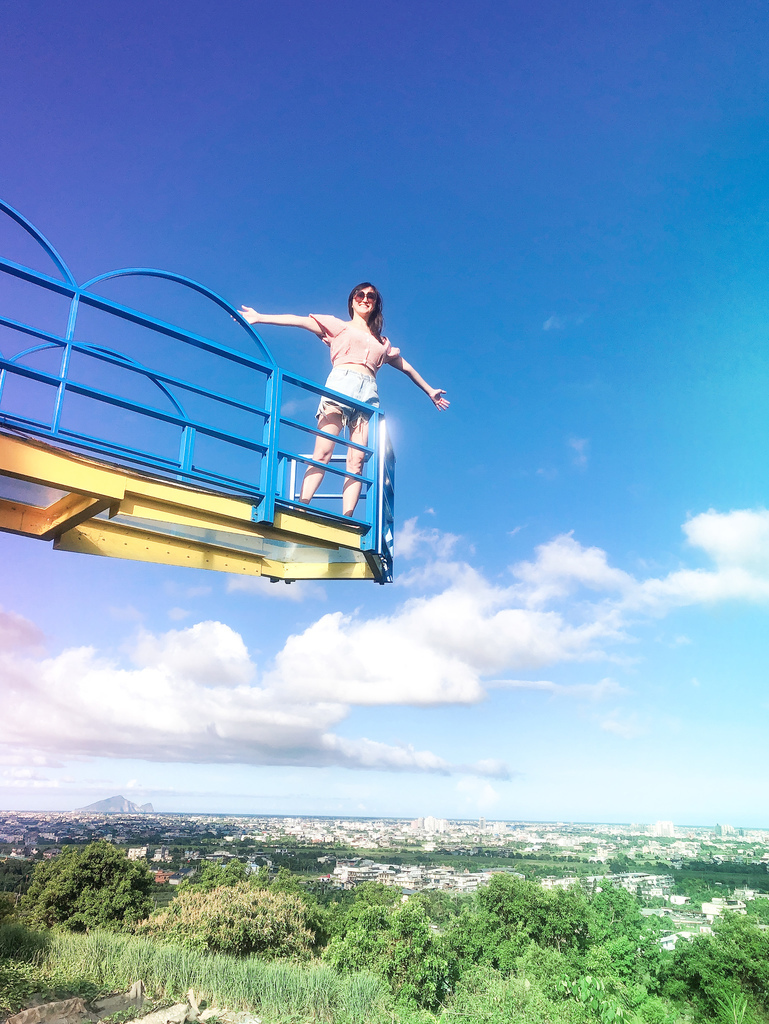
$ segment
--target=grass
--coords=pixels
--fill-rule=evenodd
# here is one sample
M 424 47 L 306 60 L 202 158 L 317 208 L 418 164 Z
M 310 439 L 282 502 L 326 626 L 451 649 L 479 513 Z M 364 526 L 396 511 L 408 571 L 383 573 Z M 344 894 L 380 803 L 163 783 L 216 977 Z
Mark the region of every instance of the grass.
M 30 932 L 16 925 L 0 926 L 0 1005 L 13 1012 L 25 1005 L 34 991 L 49 994 L 54 998 L 78 994 L 91 998 L 101 992 L 124 990 L 137 980 L 143 980 L 150 996 L 183 1001 L 189 988 L 211 1006 L 254 1011 L 271 1024 L 303 1024 L 309 1020 L 329 1024 L 382 1024 L 389 1019 L 389 992 L 383 981 L 373 974 L 363 973 L 341 976 L 323 963 L 303 965 L 286 961 L 267 962 L 255 957 L 242 959 L 188 950 L 181 946 L 158 943 L 140 936 L 95 931 L 88 934 Z

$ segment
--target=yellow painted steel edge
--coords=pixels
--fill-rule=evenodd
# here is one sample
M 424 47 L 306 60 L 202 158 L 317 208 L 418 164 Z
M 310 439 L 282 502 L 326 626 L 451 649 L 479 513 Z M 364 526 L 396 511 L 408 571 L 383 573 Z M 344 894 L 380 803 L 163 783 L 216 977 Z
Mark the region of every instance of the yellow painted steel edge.
M 125 474 L 103 469 L 86 461 L 73 459 L 58 449 L 36 445 L 0 433 L 0 474 L 90 496 L 120 500 L 125 495 Z
M 276 510 L 274 521 L 275 528 L 283 532 L 292 533 L 302 536 L 312 537 L 318 540 L 324 540 L 342 547 L 360 549 L 360 528 L 353 526 L 348 527 L 320 521 L 308 517 L 306 518 L 299 513 Z
M 360 527 L 339 525 L 322 521 L 312 516 L 277 510 L 274 524 L 251 525 L 252 506 L 249 502 L 124 473 L 40 442 L 16 438 L 0 432 L 0 474 L 100 499 L 109 499 L 115 503 L 126 499 L 126 513 L 130 514 L 130 501 L 156 508 L 157 516 L 152 517 L 162 519 L 162 506 L 167 504 L 183 511 L 171 515 L 203 513 L 249 525 L 244 532 L 269 537 L 285 538 L 286 533 L 317 544 L 361 550 Z M 169 517 L 169 521 L 182 521 Z
M 51 540 L 59 533 L 67 530 L 94 516 L 109 507 L 111 499 L 102 499 L 82 496 L 78 494 L 69 494 L 46 509 L 17 502 L 0 499 L 0 530 L 43 540 Z
M 239 553 L 228 553 L 216 548 L 187 542 L 174 538 L 159 538 L 155 535 L 116 527 L 112 524 L 99 522 L 83 524 L 63 534 L 54 541 L 54 548 L 59 550 L 141 561 L 258 576 L 262 574 L 262 558 Z
M 54 541 L 54 548 L 58 550 L 205 569 L 248 575 L 264 575 L 286 580 L 299 579 L 376 579 L 367 562 L 337 563 L 286 563 L 252 554 L 232 551 L 223 548 L 177 538 L 160 538 L 156 535 L 106 521 L 95 521 L 82 524 L 64 533 Z
M 194 509 L 181 509 L 178 505 L 172 508 L 163 502 L 146 500 L 140 498 L 128 497 L 112 509 L 111 515 L 119 515 L 154 521 L 161 523 L 169 523 L 231 533 L 238 536 L 247 536 L 278 540 L 287 540 L 295 537 L 303 544 L 328 550 L 338 550 L 339 546 L 327 540 L 320 540 L 302 535 L 292 534 L 290 538 L 286 533 L 266 524 L 241 523 L 237 525 L 230 519 Z M 360 549 L 356 538 L 351 538 L 351 542 L 348 546 L 355 550 Z

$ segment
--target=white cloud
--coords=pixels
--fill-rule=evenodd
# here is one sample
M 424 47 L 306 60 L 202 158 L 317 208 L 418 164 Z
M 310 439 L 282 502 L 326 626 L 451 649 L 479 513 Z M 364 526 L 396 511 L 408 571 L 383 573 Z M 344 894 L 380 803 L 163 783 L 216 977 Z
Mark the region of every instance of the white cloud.
M 629 590 L 625 604 L 627 608 L 661 616 L 674 607 L 729 600 L 744 600 L 761 603 L 769 601 L 769 510 L 759 509 L 719 513 L 712 510 L 692 518 L 682 526 L 689 545 L 703 551 L 715 563 L 716 569 L 680 569 L 660 579 L 651 578 L 641 582 Z
M 47 777 L 42 775 L 38 770 L 28 768 L 12 768 L 3 770 L 1 774 L 3 779 L 31 781 L 48 781 Z
M 485 684 L 491 688 L 523 689 L 546 692 L 556 696 L 571 697 L 596 701 L 609 697 L 627 694 L 629 691 L 610 678 L 605 678 L 594 684 L 574 684 L 566 685 L 544 680 L 499 680 L 489 681 Z
M 683 528 L 689 545 L 714 560 L 714 568 L 679 569 L 663 577 L 640 578 L 609 564 L 605 550 L 583 546 L 569 533 L 538 546 L 532 559 L 512 565 L 509 585 L 491 581 L 468 564 L 444 560 L 455 539 L 410 525 L 407 543 L 436 559 L 412 574 L 413 586 L 424 583 L 427 593 L 412 594 L 387 615 L 328 613 L 286 640 L 271 663 L 257 667 L 240 635 L 224 623 L 211 621 L 159 634 L 139 632 L 120 660 L 84 646 L 47 658 L 38 651 L 42 636 L 33 624 L 13 613 L 0 613 L 0 675 L 6 696 L 4 719 L 0 722 L 1 764 L 41 767 L 59 757 L 119 757 L 166 761 L 351 767 L 393 771 L 464 772 L 499 778 L 510 776 L 506 766 L 489 759 L 470 766 L 454 765 L 435 752 L 363 737 L 347 738 L 334 731 L 354 706 L 472 704 L 481 701 L 492 687 L 536 690 L 558 699 L 601 700 L 624 693 L 614 680 L 569 685 L 535 677 L 546 665 L 616 659 L 617 645 L 632 641 L 632 626 L 644 616 L 660 616 L 673 607 L 730 599 L 765 601 L 769 598 L 769 512 L 742 510 L 723 514 L 710 511 L 688 521 Z M 598 722 L 602 729 L 627 738 L 642 732 L 642 724 L 617 708 Z
M 568 443 L 575 453 L 572 460 L 573 464 L 579 468 L 586 468 L 588 461 L 588 456 L 589 440 L 585 438 L 581 438 L 571 437 Z
M 407 745 L 391 745 L 364 738 L 350 739 L 336 735 L 331 729 L 350 712 L 344 703 L 297 699 L 279 686 L 255 684 L 256 669 L 240 635 L 221 622 L 203 622 L 187 629 L 158 635 L 142 632 L 126 652 L 134 666 L 129 668 L 88 648 L 70 649 L 53 658 L 37 659 L 14 652 L 3 653 L 0 668 L 8 699 L 7 710 L 0 725 L 0 741 L 6 754 L 16 757 L 16 764 L 31 764 L 26 751 L 54 752 L 63 757 L 122 757 L 171 762 L 260 764 L 345 767 L 395 771 L 452 772 L 456 767 L 434 753 Z M 461 769 L 499 777 L 504 769 L 497 763 Z
M 397 530 L 395 537 L 395 551 L 397 556 L 407 559 L 412 559 L 426 553 L 440 559 L 446 559 L 450 557 L 459 537 L 453 534 L 443 532 L 435 528 L 427 529 L 421 529 L 417 526 L 418 518 L 414 517 L 405 521 L 402 527 Z
M 487 758 L 479 760 L 468 768 L 478 776 L 484 776 L 488 778 L 496 778 L 502 780 L 508 780 L 521 774 L 517 772 L 511 772 L 506 763 L 498 759 Z
M 60 780 L 52 780 L 33 769 L 25 768 L 14 768 L 5 770 L 0 775 L 0 789 L 44 789 L 59 788 Z
M 740 568 L 769 577 L 769 510 L 736 510 L 729 513 L 718 513 L 712 509 L 691 519 L 682 526 L 690 546 L 701 548 L 720 568 Z
M 544 331 L 557 330 L 563 330 L 573 325 L 578 326 L 584 322 L 584 316 L 573 314 L 561 315 L 557 314 L 553 314 L 543 323 L 542 328 Z
M 606 552 L 597 547 L 585 548 L 569 534 L 561 535 L 536 548 L 536 559 L 532 562 L 520 562 L 512 567 L 512 573 L 522 584 L 520 591 L 529 607 L 534 607 L 570 595 L 580 586 L 593 591 L 614 592 L 628 592 L 637 585 L 635 579 L 623 571 L 609 566 Z
M 599 722 L 601 729 L 626 739 L 633 739 L 647 732 L 646 728 L 640 724 L 636 713 L 623 714 L 619 709 L 615 709 Z
M 265 679 L 298 699 L 352 703 L 360 705 L 395 704 L 428 705 L 477 702 L 485 696 L 482 678 L 511 670 L 528 669 L 560 661 L 589 660 L 601 656 L 599 641 L 619 638 L 613 612 L 588 615 L 585 621 L 569 622 L 557 611 L 523 607 L 518 587 L 495 587 L 467 565 L 454 567 L 452 583 L 437 595 L 408 599 L 394 615 L 365 619 L 336 612 L 324 616 L 302 633 L 289 637 Z

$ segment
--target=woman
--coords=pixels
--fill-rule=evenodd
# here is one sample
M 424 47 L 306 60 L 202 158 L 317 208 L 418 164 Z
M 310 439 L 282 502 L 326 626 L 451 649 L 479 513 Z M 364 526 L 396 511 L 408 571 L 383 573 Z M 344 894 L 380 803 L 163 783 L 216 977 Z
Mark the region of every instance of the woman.
M 430 387 L 420 375 L 400 354 L 381 333 L 383 325 L 382 298 L 377 289 L 367 281 L 352 290 L 348 299 L 348 309 L 351 320 L 346 322 L 332 316 L 322 315 L 299 316 L 258 314 L 253 308 L 242 306 L 239 312 L 249 324 L 266 324 L 298 327 L 311 331 L 329 346 L 333 368 L 326 382 L 326 386 L 359 401 L 379 407 L 376 372 L 386 363 L 402 371 L 429 396 L 438 410 L 445 410 L 449 405 L 443 390 Z M 348 426 L 351 440 L 364 447 L 368 442 L 368 414 L 357 407 L 324 396 L 320 402 L 316 415 L 319 427 L 323 432 L 337 436 Z M 323 478 L 324 470 L 308 465 L 301 488 L 300 501 L 309 503 Z M 352 517 L 360 494 L 361 483 L 346 476 L 343 488 L 343 514 Z M 335 442 L 317 436 L 313 456 L 316 462 L 327 464 L 331 458 Z M 346 464 L 348 473 L 361 475 L 363 467 L 363 452 L 348 447 Z

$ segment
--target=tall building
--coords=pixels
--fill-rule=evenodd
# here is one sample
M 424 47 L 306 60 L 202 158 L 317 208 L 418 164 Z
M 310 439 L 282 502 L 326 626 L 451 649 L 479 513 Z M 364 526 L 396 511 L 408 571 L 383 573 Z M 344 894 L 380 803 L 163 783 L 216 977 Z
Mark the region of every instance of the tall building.
M 670 821 L 658 821 L 651 827 L 651 835 L 657 837 L 674 837 L 675 833 L 674 823 Z
M 716 824 L 714 831 L 715 835 L 720 836 L 724 836 L 735 835 L 736 831 L 734 826 L 727 824 Z
M 432 816 L 429 816 L 424 819 L 424 830 L 428 832 L 437 833 L 444 833 L 448 831 L 448 821 L 445 819 L 438 819 Z

